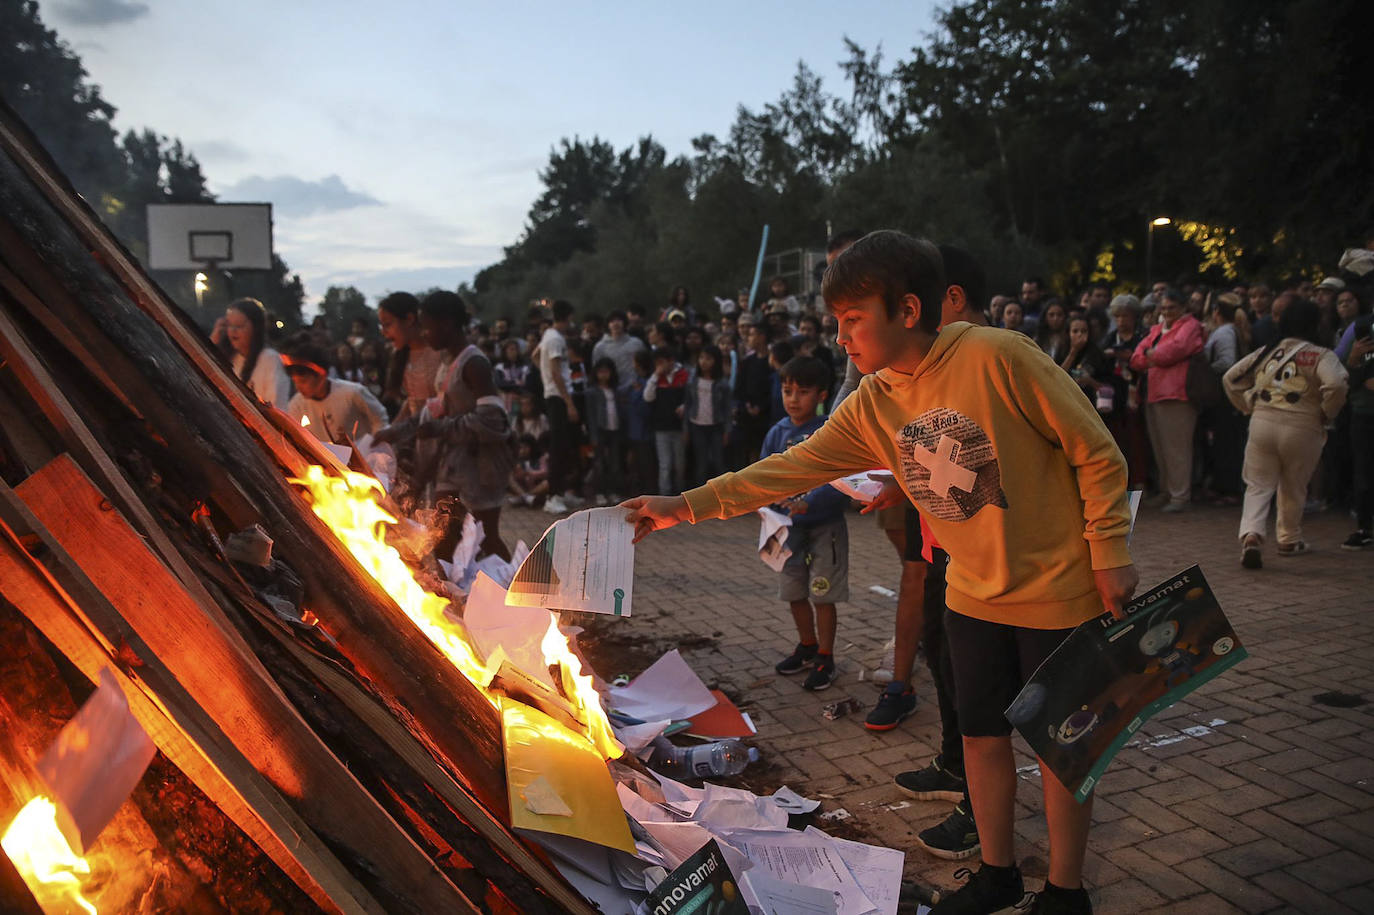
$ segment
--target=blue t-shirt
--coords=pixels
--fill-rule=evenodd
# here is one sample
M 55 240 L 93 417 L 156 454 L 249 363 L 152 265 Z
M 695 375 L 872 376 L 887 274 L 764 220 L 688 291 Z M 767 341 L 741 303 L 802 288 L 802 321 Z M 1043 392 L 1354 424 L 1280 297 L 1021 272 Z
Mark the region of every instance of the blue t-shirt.
M 849 501 L 848 497 L 828 484 L 824 484 L 804 494 L 801 498 L 808 503 L 807 512 L 793 517 L 793 525 L 809 526 L 832 521 L 843 517 Z M 761 459 L 773 454 L 782 452 L 811 436 L 829 417 L 825 415 L 815 417 L 800 425 L 794 424 L 790 417 L 785 417 L 770 428 L 764 439 L 760 454 Z M 786 513 L 780 505 L 774 504 L 773 509 Z

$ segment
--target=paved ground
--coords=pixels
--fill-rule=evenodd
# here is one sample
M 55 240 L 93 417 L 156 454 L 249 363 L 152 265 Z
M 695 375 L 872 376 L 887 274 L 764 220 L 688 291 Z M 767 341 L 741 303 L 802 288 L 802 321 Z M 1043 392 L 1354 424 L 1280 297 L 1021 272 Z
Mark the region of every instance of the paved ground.
M 1308 518 L 1307 535 L 1316 552 L 1289 560 L 1268 555 L 1262 572 L 1241 570 L 1234 535 L 1239 509 L 1199 509 L 1181 516 L 1143 509 L 1133 550 L 1145 584 L 1200 562 L 1251 657 L 1144 726 L 1136 745 L 1121 751 L 1098 789 L 1086 876 L 1098 912 L 1184 911 L 1189 912 L 1374 912 L 1374 701 L 1346 709 L 1322 704 L 1313 697 L 1336 690 L 1374 700 L 1374 553 L 1348 553 L 1337 547 L 1352 525 L 1334 512 Z M 932 700 L 894 732 L 866 732 L 861 723 L 878 690 L 859 673 L 878 664 L 891 633 L 895 601 L 869 587 L 896 589 L 896 555 L 870 518 L 850 518 L 852 603 L 841 607 L 839 647 L 841 678 L 826 693 L 806 694 L 794 679 L 774 676 L 772 666 L 796 641 L 786 608 L 775 599 L 775 579 L 754 555 L 758 524 L 747 518 L 658 533 L 639 547 L 634 618 L 619 622 L 629 639 L 664 646 L 687 644 L 684 654 L 703 678 L 742 698 L 760 730 L 756 743 L 766 756 L 755 776 L 760 788 L 785 783 L 825 802 L 822 810 L 841 817 L 819 825 L 907 851 L 907 877 L 936 886 L 953 886 L 955 865 L 926 856 L 913 842 L 916 833 L 946 816 L 949 803 L 909 801 L 891 782 L 896 772 L 925 765 L 938 745 L 938 716 Z M 1039 888 L 1048 853 L 1038 773 L 1027 770 L 1018 797 L 1018 851 L 1030 888 Z M 549 516 L 520 509 L 505 524 L 513 535 L 536 537 Z M 820 706 L 848 696 L 861 700 L 865 711 L 841 720 L 825 721 Z M 916 686 L 923 697 L 931 695 L 928 677 L 922 668 Z M 1021 764 L 1033 760 L 1020 743 Z

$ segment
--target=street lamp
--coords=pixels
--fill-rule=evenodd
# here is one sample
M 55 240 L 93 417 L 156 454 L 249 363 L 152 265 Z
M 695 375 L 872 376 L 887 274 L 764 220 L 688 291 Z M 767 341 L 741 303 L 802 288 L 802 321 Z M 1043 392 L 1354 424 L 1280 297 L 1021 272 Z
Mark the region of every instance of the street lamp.
M 194 287 L 197 305 L 197 309 L 200 310 L 203 304 L 204 295 L 208 288 L 208 276 L 202 272 L 197 272 L 194 278 Z
M 1147 231 L 1146 278 L 1145 286 L 1148 293 L 1152 288 L 1153 235 L 1155 228 L 1169 225 L 1173 222 L 1169 216 L 1160 216 L 1152 219 L 1148 224 Z

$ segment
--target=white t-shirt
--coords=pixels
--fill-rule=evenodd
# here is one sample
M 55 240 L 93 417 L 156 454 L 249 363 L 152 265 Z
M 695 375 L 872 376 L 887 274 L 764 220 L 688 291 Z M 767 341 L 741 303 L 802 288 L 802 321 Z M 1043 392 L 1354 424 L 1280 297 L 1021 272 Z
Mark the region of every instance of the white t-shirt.
M 365 433 L 374 433 L 388 422 L 385 408 L 363 384 L 336 379 L 330 381 L 330 391 L 322 400 L 311 400 L 298 392 L 290 401 L 286 411 L 298 424 L 303 416 L 309 419 L 308 430 L 319 439 L 327 442 L 344 433 L 355 440 Z
M 620 424 L 616 402 L 616 393 L 614 389 L 610 388 L 598 388 L 602 393 L 605 399 L 606 411 L 606 420 L 605 429 L 608 431 L 618 431 L 620 428 Z
M 248 380 L 247 385 L 259 399 L 280 409 L 285 410 L 292 395 L 292 384 L 289 377 L 286 373 L 279 352 L 265 347 L 260 351 L 258 359 Z M 231 362 L 233 372 L 237 376 L 242 369 L 245 359 L 244 355 L 234 352 Z
M 711 425 L 715 424 L 713 396 L 714 379 L 699 377 L 696 381 L 697 395 L 695 415 L 690 418 L 692 423 L 698 425 Z
M 564 389 L 571 394 L 571 376 L 566 341 L 562 334 L 554 327 L 550 327 L 544 334 L 539 345 L 539 362 L 545 397 L 561 397 L 560 393 L 554 382 L 554 359 L 561 360 L 559 370 L 563 378 Z

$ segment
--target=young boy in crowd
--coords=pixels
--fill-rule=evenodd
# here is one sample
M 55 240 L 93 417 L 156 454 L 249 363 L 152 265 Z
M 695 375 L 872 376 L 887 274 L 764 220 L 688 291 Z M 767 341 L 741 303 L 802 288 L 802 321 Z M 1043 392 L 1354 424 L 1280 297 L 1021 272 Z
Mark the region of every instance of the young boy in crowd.
M 658 467 L 659 493 L 665 495 L 683 492 L 685 482 L 686 462 L 681 415 L 689 374 L 678 360 L 674 351 L 666 347 L 659 347 L 653 351 L 654 373 L 645 384 L 643 390 L 643 401 L 649 405 L 650 427 L 653 432 Z
M 681 522 L 740 515 L 794 491 L 877 466 L 890 468 L 949 554 L 946 625 L 968 780 L 984 863 L 966 884 L 936 905 L 935 914 L 995 912 L 1021 901 L 1024 888 L 1012 846 L 1016 773 L 1005 709 L 1037 666 L 1080 624 L 1108 608 L 1118 615 L 1138 583 L 1126 544 L 1129 527 L 1125 462 L 1095 410 L 1065 373 L 1027 340 L 1012 334 L 957 322 L 939 331 L 946 282 L 936 246 L 890 230 L 862 238 L 837 258 L 825 275 L 822 294 L 839 321 L 839 342 L 866 377 L 817 434 L 789 450 L 676 497 L 641 497 L 624 503 L 637 538 Z M 1050 848 L 1049 877 L 1031 912 L 1091 912 L 1080 878 L 1092 811 L 1041 766 Z
M 375 433 L 387 424 L 387 410 L 364 384 L 328 377 L 327 356 L 323 349 L 312 345 L 303 345 L 294 349 L 293 355 L 283 355 L 285 369 L 298 391 L 287 404 L 286 412 L 298 423 L 307 418 L 309 431 L 323 442 L 342 443 L 344 435 L 354 440 L 366 433 Z
M 788 603 L 800 640 L 793 653 L 776 665 L 778 674 L 790 675 L 809 670 L 802 688 L 815 691 L 827 689 L 835 678 L 834 642 L 837 624 L 837 603 L 848 600 L 848 540 L 845 516 L 848 498 L 827 483 L 771 506 L 793 520 L 786 544 L 791 553 L 780 573 L 779 597 Z M 782 453 L 813 435 L 825 423 L 827 415 L 818 415 L 818 408 L 825 402 L 830 386 L 830 372 L 819 359 L 804 356 L 791 359 L 780 368 L 782 397 L 787 416 L 769 429 L 759 458 Z

